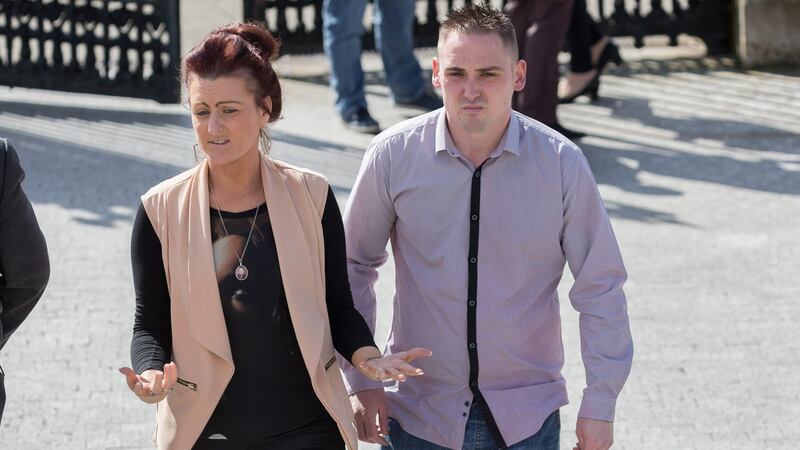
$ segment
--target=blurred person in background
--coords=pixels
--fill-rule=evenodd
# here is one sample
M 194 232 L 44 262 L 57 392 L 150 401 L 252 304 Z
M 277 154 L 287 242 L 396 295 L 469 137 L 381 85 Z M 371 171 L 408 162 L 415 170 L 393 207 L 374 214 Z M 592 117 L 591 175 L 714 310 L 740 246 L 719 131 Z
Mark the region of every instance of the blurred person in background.
M 598 25 L 587 12 L 586 0 L 574 0 L 567 41 L 570 52 L 570 71 L 559 81 L 558 94 L 560 103 L 570 103 L 582 95 L 588 95 L 592 101 L 597 100 L 600 83 L 600 77 L 608 64 L 613 63 L 618 66 L 624 63 L 617 47 L 600 29 Z
M 509 0 L 505 9 L 514 27 L 519 48 L 519 58 L 527 61 L 527 78 L 525 87 L 514 95 L 514 110 L 533 118 L 560 133 L 571 140 L 582 138 L 586 134 L 564 127 L 558 120 L 556 110 L 559 103 L 558 92 L 559 75 L 558 55 L 563 46 L 571 16 L 573 0 Z
M 323 45 L 331 66 L 330 83 L 336 94 L 335 107 L 342 121 L 352 130 L 367 133 L 378 133 L 381 127 L 368 111 L 364 90 L 364 74 L 361 64 L 363 21 L 367 0 L 323 0 Z M 373 26 L 376 48 L 381 56 L 387 82 L 389 86 L 394 104 L 432 110 L 442 107 L 441 99 L 433 92 L 428 81 L 424 79 L 420 65 L 413 53 L 414 45 L 413 29 L 416 0 L 374 0 L 373 5 Z
M 49 280 L 50 269 L 48 253 L 45 240 L 39 226 L 31 204 L 22 188 L 22 183 L 25 176 L 15 149 L 9 140 L 0 137 L 0 351 L 4 348 L 10 337 L 18 328 L 40 299 Z M 5 374 L 0 366 L 0 421 L 2 416 L 6 398 L 4 383 Z

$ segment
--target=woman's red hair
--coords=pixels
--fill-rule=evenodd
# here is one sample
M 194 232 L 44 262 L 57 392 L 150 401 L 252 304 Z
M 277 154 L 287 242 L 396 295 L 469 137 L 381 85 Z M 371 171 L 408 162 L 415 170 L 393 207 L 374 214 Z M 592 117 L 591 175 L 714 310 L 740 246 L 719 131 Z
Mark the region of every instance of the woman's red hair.
M 256 104 L 269 112 L 271 122 L 277 120 L 280 116 L 282 104 L 280 83 L 270 61 L 278 53 L 280 44 L 264 27 L 253 23 L 234 23 L 214 30 L 190 51 L 183 59 L 181 69 L 181 81 L 187 88 L 192 76 L 208 79 L 214 79 L 225 76 L 239 76 L 245 79 L 255 98 Z M 271 108 L 267 108 L 264 100 L 267 96 L 271 98 Z

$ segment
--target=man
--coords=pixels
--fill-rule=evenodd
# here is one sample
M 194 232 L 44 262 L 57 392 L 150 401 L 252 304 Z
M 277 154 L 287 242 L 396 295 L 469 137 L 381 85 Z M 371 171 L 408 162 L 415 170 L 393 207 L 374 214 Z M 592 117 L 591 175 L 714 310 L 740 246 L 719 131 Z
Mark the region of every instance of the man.
M 10 336 L 27 316 L 41 297 L 49 277 L 49 262 L 45 240 L 40 230 L 30 202 L 20 186 L 25 176 L 14 148 L 8 140 L 0 138 L 0 350 L 4 347 Z M 5 402 L 4 374 L 0 367 L 0 420 Z
M 574 0 L 510 0 L 506 5 L 506 11 L 510 18 L 515 29 L 520 52 L 520 57 L 528 62 L 527 82 L 525 87 L 514 96 L 514 109 L 541 122 L 572 140 L 582 138 L 585 134 L 562 126 L 557 119 L 556 110 L 559 102 L 558 95 L 558 54 L 563 45 L 569 25 Z
M 330 85 L 336 92 L 336 110 L 345 124 L 353 130 L 366 133 L 377 133 L 381 128 L 368 111 L 364 91 L 364 76 L 360 61 L 362 48 L 363 20 L 367 0 L 324 0 L 323 5 L 323 39 L 324 49 L 329 58 L 331 66 Z M 413 53 L 414 46 L 413 31 L 415 0 L 375 0 L 373 18 L 376 47 L 381 55 L 386 77 L 395 104 L 431 110 L 442 106 L 441 100 L 425 83 L 420 66 Z
M 366 153 L 345 212 L 349 273 L 355 304 L 372 326 L 375 322 L 377 268 L 386 261 L 386 240 L 391 239 L 396 271 L 396 293 L 388 352 L 421 345 L 432 350 L 433 357 L 418 364 L 426 375 L 384 391 L 382 387 L 345 368 L 361 439 L 383 444 L 388 433 L 395 449 L 497 449 L 559 449 L 559 408 L 567 403 L 557 289 L 566 262 L 576 278 L 569 297 L 580 316 L 582 351 L 587 379 L 576 428 L 580 450 L 606 450 L 612 444 L 615 401 L 629 373 L 633 351 L 623 289 L 626 274 L 616 240 L 586 159 L 574 144 L 540 123 L 511 110 L 512 94 L 525 86 L 526 63 L 518 58 L 513 26 L 503 14 L 487 6 L 467 6 L 451 13 L 440 29 L 437 57 L 433 61 L 433 85 L 443 90 L 444 108 L 401 123 L 376 137 Z

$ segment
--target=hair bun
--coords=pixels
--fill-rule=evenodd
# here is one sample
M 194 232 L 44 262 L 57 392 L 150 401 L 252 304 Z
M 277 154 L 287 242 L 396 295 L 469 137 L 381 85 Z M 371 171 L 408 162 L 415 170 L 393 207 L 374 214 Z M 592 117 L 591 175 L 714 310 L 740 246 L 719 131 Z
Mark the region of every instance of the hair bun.
M 280 47 L 280 43 L 268 30 L 265 26 L 257 22 L 250 22 L 248 23 L 237 23 L 228 25 L 216 30 L 221 33 L 239 36 L 252 46 L 264 61 L 269 61 L 278 55 Z

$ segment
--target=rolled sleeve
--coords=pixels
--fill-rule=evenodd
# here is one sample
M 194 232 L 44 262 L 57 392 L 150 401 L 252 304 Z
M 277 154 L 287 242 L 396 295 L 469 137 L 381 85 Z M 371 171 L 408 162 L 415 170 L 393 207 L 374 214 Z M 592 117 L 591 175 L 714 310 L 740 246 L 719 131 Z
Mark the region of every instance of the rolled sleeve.
M 562 170 L 564 205 L 564 222 L 562 234 L 562 246 L 575 282 L 569 294 L 572 305 L 579 313 L 582 358 L 585 366 L 587 387 L 584 391 L 579 417 L 609 421 L 613 421 L 616 400 L 630 372 L 633 355 L 633 348 L 627 312 L 626 299 L 623 288 L 627 275 L 612 227 L 587 161 L 577 147 L 567 146 L 562 150 Z

